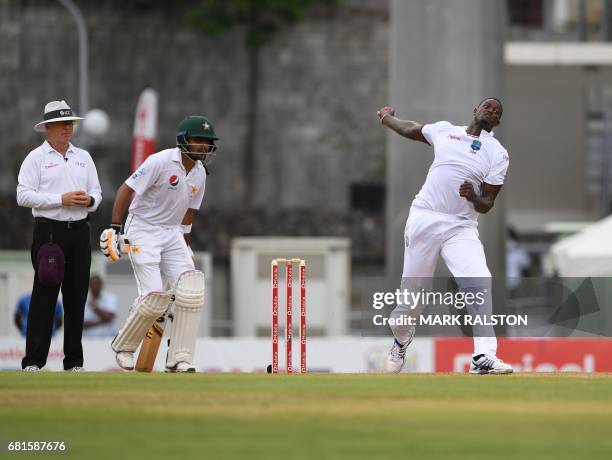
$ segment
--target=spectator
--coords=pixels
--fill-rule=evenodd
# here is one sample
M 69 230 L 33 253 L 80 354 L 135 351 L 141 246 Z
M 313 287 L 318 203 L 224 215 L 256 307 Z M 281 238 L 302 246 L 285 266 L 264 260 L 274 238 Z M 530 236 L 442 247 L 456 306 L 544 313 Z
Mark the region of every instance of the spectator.
M 14 323 L 22 336 L 26 338 L 27 324 L 27 320 L 31 297 L 31 293 L 26 293 L 20 297 L 16 306 L 14 317 Z M 62 325 L 63 319 L 63 310 L 61 302 L 58 299 L 56 303 L 55 312 L 52 330 L 52 337 L 55 333 Z
M 520 244 L 518 234 L 512 227 L 508 227 L 507 231 L 506 248 L 506 271 L 507 285 L 508 289 L 513 290 L 520 286 L 522 279 L 531 263 L 529 254 Z
M 114 327 L 114 321 L 116 317 L 117 307 L 117 297 L 113 294 L 103 289 L 104 284 L 102 279 L 99 275 L 95 274 L 90 277 L 89 286 L 89 295 L 85 306 L 83 330 L 84 336 L 115 336 L 117 332 Z

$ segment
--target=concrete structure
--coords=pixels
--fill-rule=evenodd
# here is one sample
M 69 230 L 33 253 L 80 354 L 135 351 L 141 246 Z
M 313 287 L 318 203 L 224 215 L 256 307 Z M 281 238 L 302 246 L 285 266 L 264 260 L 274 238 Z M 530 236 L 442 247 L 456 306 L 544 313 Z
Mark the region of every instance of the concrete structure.
M 91 146 L 103 187 L 104 201 L 91 222 L 93 239 L 108 225 L 113 194 L 128 172 L 134 107 L 141 88 L 151 85 L 160 93 L 159 147 L 172 145 L 175 125 L 185 113 L 207 112 L 221 138 L 219 156 L 212 165 L 203 212 L 198 216 L 193 235 L 196 249 L 212 250 L 216 263 L 228 261 L 231 238 L 240 235 L 338 236 L 351 238 L 353 260 L 378 267 L 386 253 L 390 260 L 388 275 L 400 279 L 403 227 L 409 204 L 422 183 L 431 160 L 431 149 L 389 134 L 376 121 L 375 110 L 386 103 L 398 106 L 398 115 L 425 121 L 444 119 L 457 123 L 469 123 L 472 106 L 484 95 L 501 95 L 506 105 L 502 126 L 495 132 L 508 148 L 511 158 L 508 179 L 493 213 L 482 217 L 480 227 L 492 270 L 503 264 L 493 255 L 500 247 L 503 224 L 502 208 L 505 200 L 508 222 L 521 232 L 540 233 L 551 220 L 593 220 L 603 215 L 600 191 L 602 157 L 589 153 L 603 123 L 588 121 L 596 111 L 611 110 L 612 67 L 610 43 L 506 43 L 506 66 L 501 65 L 505 1 L 447 0 L 418 1 L 352 0 L 336 11 L 318 10 L 285 29 L 262 51 L 258 110 L 253 211 L 245 210 L 240 196 L 241 164 L 245 135 L 248 77 L 247 55 L 240 29 L 218 36 L 206 36 L 191 27 L 187 15 L 190 3 L 146 2 L 126 0 L 77 1 L 90 28 L 90 103 L 107 111 L 111 119 L 111 132 Z M 0 0 L 0 139 L 0 221 L 6 222 L 0 235 L 0 248 L 28 249 L 32 221 L 29 210 L 15 206 L 16 173 L 25 154 L 41 141 L 32 130 L 47 99 L 62 97 L 78 107 L 78 43 L 73 21 L 57 0 Z M 382 195 L 388 171 L 388 228 L 384 229 L 383 210 L 357 210 L 350 195 L 355 184 L 377 185 Z
M 601 43 L 507 43 L 506 48 L 506 92 L 509 96 L 506 105 L 504 132 L 511 159 L 507 185 L 508 221 L 520 231 L 534 233 L 543 232 L 548 221 L 594 221 L 610 213 L 610 192 L 612 139 L 612 45 Z

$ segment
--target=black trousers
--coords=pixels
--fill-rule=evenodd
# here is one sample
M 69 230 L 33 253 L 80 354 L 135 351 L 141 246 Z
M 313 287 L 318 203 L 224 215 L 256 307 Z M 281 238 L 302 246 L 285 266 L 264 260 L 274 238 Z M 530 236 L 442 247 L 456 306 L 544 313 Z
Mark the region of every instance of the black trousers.
M 87 299 L 91 260 L 90 230 L 88 222 L 84 220 L 73 223 L 54 221 L 48 219 L 36 218 L 34 228 L 31 252 L 31 258 L 35 273 L 32 295 L 28 313 L 26 343 L 26 354 L 22 361 L 22 368 L 31 365 L 43 367 L 46 363 L 50 346 L 55 308 L 61 286 L 47 287 L 38 281 L 36 261 L 39 248 L 50 240 L 51 233 L 54 241 L 62 248 L 65 258 L 65 266 L 64 279 L 61 285 L 64 313 L 64 369 L 69 369 L 75 366 L 83 366 L 82 335 L 85 303 Z

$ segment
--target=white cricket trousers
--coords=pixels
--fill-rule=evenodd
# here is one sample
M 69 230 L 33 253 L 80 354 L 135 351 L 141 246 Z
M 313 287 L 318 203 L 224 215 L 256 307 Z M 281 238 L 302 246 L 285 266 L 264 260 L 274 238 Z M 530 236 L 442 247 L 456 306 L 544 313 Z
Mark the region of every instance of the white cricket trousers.
M 409 287 L 405 285 L 420 279 L 427 283 L 433 276 L 439 257 L 441 256 L 449 270 L 458 282 L 461 288 L 477 287 L 486 289 L 485 302 L 476 312 L 468 310 L 470 314 L 492 314 L 491 282 L 491 274 L 486 264 L 486 259 L 482 243 L 480 242 L 476 222 L 450 215 L 412 206 L 405 227 L 405 244 L 402 280 L 402 290 Z M 486 336 L 476 336 L 477 330 L 474 335 L 474 355 L 485 354 L 495 357 L 497 349 L 497 341 L 492 328 L 488 328 Z M 392 327 L 393 333 L 400 342 L 405 342 L 402 338 L 408 335 L 405 327 Z M 395 316 L 406 311 L 406 307 L 398 305 L 391 315 Z M 472 279 L 477 286 L 461 286 L 462 282 L 469 284 Z
M 164 227 L 152 225 L 130 214 L 126 220 L 125 233 L 131 245 L 130 256 L 140 298 L 153 291 L 162 291 L 175 288 L 178 279 L 182 273 L 195 269 L 194 264 L 186 244 L 180 225 Z

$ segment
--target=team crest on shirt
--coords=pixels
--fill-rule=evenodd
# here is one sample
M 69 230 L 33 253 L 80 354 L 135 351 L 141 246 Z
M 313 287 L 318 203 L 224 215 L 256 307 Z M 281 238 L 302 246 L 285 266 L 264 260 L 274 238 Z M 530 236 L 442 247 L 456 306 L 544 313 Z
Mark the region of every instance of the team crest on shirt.
M 145 167 L 141 167 L 132 175 L 132 179 L 135 179 L 139 177 L 144 175 L 146 171 L 145 172 Z
M 172 175 L 168 180 L 169 185 L 173 188 L 175 188 L 179 183 L 179 177 L 176 175 Z
M 472 142 L 471 147 L 471 153 L 476 154 L 477 154 L 480 149 L 482 145 L 482 143 L 478 140 L 476 139 Z
M 194 185 L 190 185 L 191 189 L 191 193 L 190 195 L 191 197 L 195 196 L 199 189 Z

